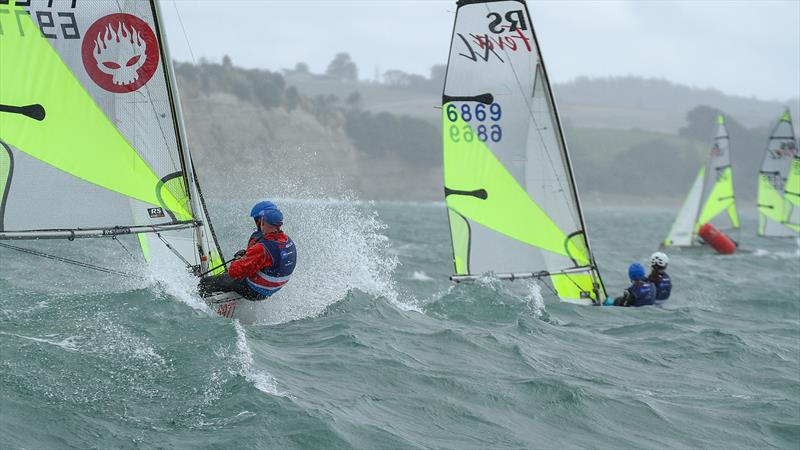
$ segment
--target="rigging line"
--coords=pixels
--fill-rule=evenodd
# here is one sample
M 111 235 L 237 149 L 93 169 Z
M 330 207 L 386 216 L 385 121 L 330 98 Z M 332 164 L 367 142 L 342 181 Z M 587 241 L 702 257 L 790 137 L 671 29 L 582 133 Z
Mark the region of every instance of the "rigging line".
M 188 49 L 193 62 L 196 64 L 195 57 L 187 35 L 177 4 L 176 0 L 173 0 L 173 6 L 174 6 L 181 29 L 187 44 Z
M 142 277 L 137 275 L 87 263 L 41 252 L 11 245 L 0 242 L 0 247 L 6 248 L 28 254 L 58 261 L 73 265 L 106 273 L 114 274 L 128 278 L 145 279 Z
M 554 296 L 558 297 L 558 293 L 557 292 L 550 284 L 545 281 L 544 281 L 540 284 L 544 284 L 554 295 Z M 534 282 L 538 285 L 539 285 L 538 281 L 541 279 L 535 279 Z
M 580 290 L 583 291 L 583 288 L 570 277 L 568 273 L 554 273 L 550 275 L 562 275 L 564 276 L 573 284 Z
M 214 246 L 220 259 L 225 260 L 220 245 L 210 218 L 203 194 L 198 180 L 197 179 L 197 173 L 192 159 L 190 163 L 192 171 L 195 173 L 195 186 L 197 190 L 203 214 L 204 214 L 204 223 L 208 226 Z M 203 234 L 206 238 L 206 243 L 207 247 L 211 247 L 208 237 Z
M 156 233 L 159 239 L 164 243 L 167 248 L 171 251 L 189 268 L 193 268 L 194 266 L 187 261 L 171 244 L 162 237 L 160 233 Z
M 112 240 L 115 241 L 120 244 L 120 245 L 132 259 L 135 258 L 133 255 L 124 244 L 121 242 L 115 234 L 113 237 L 112 235 Z
M 533 107 L 529 102 L 527 93 L 523 89 L 521 81 L 510 56 L 508 51 L 505 47 L 501 49 L 507 58 L 509 66 L 513 74 L 519 90 L 523 94 L 523 98 L 531 120 L 532 120 L 543 149 L 549 160 L 552 171 L 566 204 L 570 201 L 566 196 L 566 191 L 555 171 L 555 169 L 550 151 L 545 143 L 541 129 L 534 116 Z M 536 88 L 536 80 L 538 80 L 539 70 L 544 78 L 544 72 L 545 72 L 539 47 L 533 32 L 533 24 L 529 14 L 527 14 L 528 19 L 531 23 L 531 33 L 534 41 L 532 44 L 535 49 L 538 60 L 536 64 L 537 68 L 535 75 L 533 89 L 535 94 Z M 573 220 L 573 222 L 583 227 L 583 223 L 575 218 L 573 208 L 567 208 Z M 486 11 L 491 13 L 492 11 L 487 3 L 485 5 Z M 545 84 L 546 78 L 542 82 L 543 91 L 547 91 Z M 545 95 L 544 102 L 549 103 L 549 97 Z M 562 142 L 564 146 L 566 151 L 566 142 Z M 556 141 L 560 137 L 556 134 Z M 573 175 L 568 173 L 566 174 L 571 177 Z M 568 190 L 572 193 L 572 187 Z M 555 126 L 560 126 L 557 122 Z
M 210 247 L 213 240 L 214 246 L 219 255 L 220 259 L 224 259 L 223 253 L 215 232 L 210 220 L 208 210 L 200 186 L 196 171 L 192 159 L 189 163 L 193 173 L 195 185 L 200 199 L 200 204 L 211 234 L 211 241 L 206 236 L 206 246 Z M 172 1 L 181 29 L 182 33 L 191 57 L 193 65 L 197 68 L 197 62 L 186 31 L 176 0 Z M 215 116 L 214 109 L 210 107 L 207 101 L 203 103 L 209 115 L 213 120 Z

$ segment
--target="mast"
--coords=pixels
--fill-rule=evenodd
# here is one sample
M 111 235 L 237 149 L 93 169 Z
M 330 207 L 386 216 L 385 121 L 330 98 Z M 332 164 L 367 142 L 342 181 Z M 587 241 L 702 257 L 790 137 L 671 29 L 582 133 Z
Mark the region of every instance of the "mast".
M 161 44 L 160 48 L 162 55 L 162 63 L 165 70 L 166 83 L 173 112 L 173 123 L 175 127 L 186 191 L 189 195 L 189 203 L 196 218 L 201 216 L 203 222 L 209 221 L 199 189 L 199 186 L 189 150 L 188 142 L 183 119 L 182 106 L 179 93 L 175 86 L 174 66 L 170 54 L 168 41 L 160 21 L 162 14 L 159 0 L 150 0 L 156 30 Z M 200 271 L 205 272 L 208 268 L 207 254 L 209 250 L 205 246 L 205 238 L 202 226 L 197 226 L 195 232 L 197 250 L 200 256 Z M 216 245 L 216 237 L 214 239 Z
M 564 150 L 562 156 L 565 160 L 571 193 L 575 202 L 580 226 L 582 232 L 585 239 L 591 265 L 597 273 L 591 272 L 596 288 L 598 284 L 603 291 L 603 295 L 607 296 L 604 285 L 599 281 L 600 275 L 593 252 L 591 249 L 591 245 L 582 211 L 582 207 L 580 197 L 574 179 L 574 173 L 568 148 L 558 110 L 557 104 L 553 94 L 545 64 L 532 18 L 527 5 L 527 2 L 523 1 L 525 12 L 531 25 L 531 31 L 539 59 L 539 62 L 548 94 L 549 101 L 557 126 L 558 134 L 560 142 Z

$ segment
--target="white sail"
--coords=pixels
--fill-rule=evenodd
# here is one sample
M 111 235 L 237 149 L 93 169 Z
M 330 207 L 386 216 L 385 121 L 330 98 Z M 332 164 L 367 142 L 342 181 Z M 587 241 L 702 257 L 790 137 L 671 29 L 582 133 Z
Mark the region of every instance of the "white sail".
M 736 210 L 733 180 L 733 172 L 731 162 L 731 150 L 730 141 L 723 116 L 719 115 L 715 135 L 712 141 L 712 146 L 709 152 L 709 159 L 706 166 L 706 174 L 703 189 L 702 199 L 703 208 L 698 212 L 697 227 L 701 226 L 706 223 L 711 223 L 720 229 L 735 229 L 739 228 L 738 214 Z
M 561 300 L 588 303 L 604 299 L 605 293 L 589 246 L 565 141 L 545 68 L 525 2 L 515 0 L 487 1 L 462 0 L 458 2 L 443 97 L 444 173 L 445 193 L 450 221 L 456 280 L 470 279 L 485 273 L 493 273 L 500 278 L 549 275 Z
M 800 175 L 794 172 L 800 172 L 800 163 L 796 162 L 799 156 L 798 149 L 790 114 L 788 108 L 780 119 L 770 135 L 759 175 L 758 185 L 759 235 L 771 237 L 794 237 L 800 233 L 800 212 L 798 208 L 800 201 L 798 194 L 800 190 Z
M 700 170 L 685 200 L 667 237 L 662 243 L 663 247 L 676 246 L 692 246 L 697 244 L 697 234 L 699 227 L 706 223 L 713 223 L 717 228 L 730 229 L 736 229 L 740 226 L 735 201 L 729 139 L 723 115 L 719 115 L 707 163 Z
M 694 244 L 696 235 L 695 234 L 696 222 L 700 209 L 702 198 L 703 185 L 705 178 L 705 167 L 702 167 L 699 172 L 690 190 L 666 239 L 663 244 L 665 247 L 674 246 L 690 246 Z
M 0 152 L 0 195 L 0 239 L 103 237 L 135 233 L 151 233 L 140 240 L 147 258 L 167 249 L 169 257 L 180 263 L 184 261 L 196 271 L 206 268 L 208 258 L 219 258 L 219 248 L 202 230 L 210 225 L 200 201 L 182 126 L 182 120 L 155 1 L 141 0 L 118 2 L 102 0 L 31 2 L 2 5 L 0 44 L 0 143 L 4 152 Z M 167 248 L 163 241 L 171 242 L 174 251 Z

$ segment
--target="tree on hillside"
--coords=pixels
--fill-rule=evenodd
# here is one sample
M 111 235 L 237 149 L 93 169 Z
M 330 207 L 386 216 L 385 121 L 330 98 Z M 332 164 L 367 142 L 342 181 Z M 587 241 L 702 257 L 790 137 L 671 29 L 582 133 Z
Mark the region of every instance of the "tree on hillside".
M 281 106 L 283 102 L 283 98 L 285 82 L 281 75 L 274 73 L 257 71 L 253 73 L 251 80 L 253 88 L 254 96 L 260 104 L 267 108 L 273 108 Z
M 411 82 L 409 74 L 406 73 L 400 70 L 387 70 L 383 75 L 384 83 L 390 86 L 401 87 L 408 86 Z
M 439 85 L 443 85 L 445 78 L 447 66 L 439 64 L 431 67 L 430 70 L 430 79 L 434 84 Z
M 680 136 L 701 141 L 709 141 L 713 134 L 713 128 L 721 111 L 715 108 L 707 106 L 699 106 L 687 112 L 686 117 L 687 125 L 679 129 L 678 133 Z
M 360 92 L 356 91 L 354 91 L 347 97 L 346 101 L 347 105 L 351 107 L 357 107 L 361 100 L 361 96 Z
M 356 64 L 351 59 L 349 54 L 342 52 L 337 54 L 328 66 L 326 70 L 326 75 L 345 80 L 356 80 L 358 75 L 358 70 Z
M 298 64 L 297 62 L 293 71 L 294 72 L 298 74 L 310 74 L 310 70 L 309 65 L 303 62 L 298 62 Z
M 419 167 L 430 168 L 441 164 L 439 148 L 440 134 L 437 128 L 422 120 L 406 116 L 398 116 L 385 112 L 374 114 L 368 111 L 352 110 L 345 113 L 345 131 L 360 152 L 375 157 L 383 157 L 390 156 Z
M 284 104 L 287 111 L 291 112 L 298 107 L 301 99 L 298 91 L 296 87 L 290 86 L 285 93 Z

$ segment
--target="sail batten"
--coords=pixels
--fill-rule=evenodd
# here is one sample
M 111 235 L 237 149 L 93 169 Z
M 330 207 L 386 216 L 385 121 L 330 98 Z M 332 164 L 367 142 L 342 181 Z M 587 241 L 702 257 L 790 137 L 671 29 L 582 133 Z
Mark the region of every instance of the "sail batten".
M 487 272 L 502 279 L 531 278 L 533 274 L 547 274 L 561 299 L 590 303 L 606 297 L 588 242 L 568 152 L 539 47 L 525 2 L 514 0 L 494 1 L 463 1 L 458 3 L 443 93 L 443 132 L 445 200 L 448 210 L 455 271 L 452 279 L 460 281 L 478 278 Z M 568 276 L 566 272 L 577 268 L 579 273 Z

